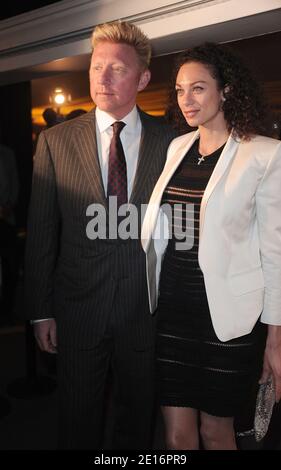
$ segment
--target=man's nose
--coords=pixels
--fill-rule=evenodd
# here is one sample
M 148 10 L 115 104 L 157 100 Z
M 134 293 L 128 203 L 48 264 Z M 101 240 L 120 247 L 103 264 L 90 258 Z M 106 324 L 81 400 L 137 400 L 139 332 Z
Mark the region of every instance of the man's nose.
M 110 81 L 110 72 L 107 68 L 103 68 L 98 75 L 98 82 L 103 85 L 106 84 L 108 84 Z

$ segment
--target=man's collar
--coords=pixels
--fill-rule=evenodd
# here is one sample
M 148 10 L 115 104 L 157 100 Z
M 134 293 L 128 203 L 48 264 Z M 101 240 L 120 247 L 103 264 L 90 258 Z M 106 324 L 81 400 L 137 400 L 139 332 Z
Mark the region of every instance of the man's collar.
M 101 133 L 108 129 L 108 128 L 117 120 L 104 111 L 100 110 L 97 106 L 96 111 L 96 119 L 99 130 Z M 139 119 L 139 114 L 136 106 L 134 106 L 132 110 L 125 117 L 119 120 L 126 124 L 126 131 L 134 131 L 137 125 L 137 123 Z

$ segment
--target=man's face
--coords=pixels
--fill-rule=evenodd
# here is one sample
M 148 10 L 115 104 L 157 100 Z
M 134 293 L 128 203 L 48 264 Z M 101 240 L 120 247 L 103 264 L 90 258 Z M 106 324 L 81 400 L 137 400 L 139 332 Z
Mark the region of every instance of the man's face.
M 135 49 L 129 45 L 121 43 L 106 42 L 99 42 L 93 51 L 90 68 L 90 85 L 91 97 L 99 109 L 108 113 L 117 119 L 121 119 L 129 113 L 135 105 L 137 93 L 145 88 L 150 79 L 150 73 L 148 70 L 142 71 L 139 62 Z

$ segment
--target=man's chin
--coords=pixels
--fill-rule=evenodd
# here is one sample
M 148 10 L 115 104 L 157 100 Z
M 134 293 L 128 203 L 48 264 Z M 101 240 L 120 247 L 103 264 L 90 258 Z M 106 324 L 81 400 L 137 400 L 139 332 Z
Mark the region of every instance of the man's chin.
M 106 102 L 103 100 L 98 100 L 95 102 L 97 107 L 102 111 L 108 112 L 109 113 L 114 112 L 115 108 L 115 107 L 112 106 L 112 102 Z

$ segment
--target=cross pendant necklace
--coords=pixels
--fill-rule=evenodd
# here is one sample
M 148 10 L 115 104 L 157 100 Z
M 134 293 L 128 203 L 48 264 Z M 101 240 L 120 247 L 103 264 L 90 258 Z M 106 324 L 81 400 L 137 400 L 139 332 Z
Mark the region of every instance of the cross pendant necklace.
M 198 163 L 196 164 L 200 165 L 202 161 L 203 163 L 205 161 L 204 156 L 201 155 L 199 159 L 198 157 Z

